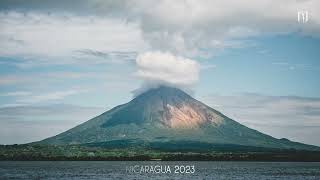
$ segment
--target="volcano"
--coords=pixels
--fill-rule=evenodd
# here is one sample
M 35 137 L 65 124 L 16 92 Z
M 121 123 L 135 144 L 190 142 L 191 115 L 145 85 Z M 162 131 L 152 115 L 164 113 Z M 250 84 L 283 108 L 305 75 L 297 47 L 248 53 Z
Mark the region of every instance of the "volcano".
M 63 145 L 74 144 L 84 144 L 96 146 L 117 147 L 131 147 L 142 146 L 150 148 L 194 148 L 213 149 L 217 147 L 244 147 L 267 148 L 309 150 L 319 150 L 319 147 L 313 146 L 291 141 L 287 139 L 278 139 L 247 127 L 229 118 L 216 110 L 193 98 L 191 96 L 179 89 L 165 86 L 161 86 L 143 93 L 127 103 L 116 107 L 90 120 L 56 136 L 45 139 L 36 143 L 43 144 Z

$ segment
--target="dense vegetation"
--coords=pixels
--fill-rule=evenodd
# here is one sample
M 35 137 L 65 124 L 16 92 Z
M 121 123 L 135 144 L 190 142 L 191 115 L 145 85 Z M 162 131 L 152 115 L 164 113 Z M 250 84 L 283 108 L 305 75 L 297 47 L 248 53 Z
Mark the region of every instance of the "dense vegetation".
M 167 161 L 184 160 L 189 160 L 206 161 L 210 160 L 215 161 L 320 161 L 320 152 L 312 151 L 301 151 L 289 150 L 285 151 L 281 150 L 244 152 L 245 151 L 234 151 L 230 152 L 222 151 L 195 152 L 179 151 L 163 151 L 152 149 L 136 148 L 114 149 L 102 147 L 94 147 L 75 145 L 54 146 L 50 145 L 2 145 L 0 148 L 0 160 L 163 160 Z

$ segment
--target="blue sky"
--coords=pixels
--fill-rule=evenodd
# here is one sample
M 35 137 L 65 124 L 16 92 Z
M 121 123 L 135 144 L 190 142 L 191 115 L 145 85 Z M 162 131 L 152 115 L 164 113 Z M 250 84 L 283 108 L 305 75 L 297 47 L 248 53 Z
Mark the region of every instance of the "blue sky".
M 14 0 L 0 2 L 0 128 L 0 143 L 8 144 L 29 142 L 42 139 L 64 131 L 101 113 L 108 109 L 131 100 L 133 96 L 132 92 L 151 80 L 164 83 L 193 91 L 193 96 L 243 124 L 278 138 L 284 137 L 297 141 L 319 145 L 320 127 L 320 82 L 318 78 L 320 74 L 320 35 L 320 17 L 316 10 L 318 1 L 308 1 L 302 2 L 265 0 L 263 4 L 248 0 L 249 6 L 236 3 L 232 6 L 222 3 L 189 1 L 177 2 L 159 1 L 157 8 L 147 1 L 136 2 L 124 1 L 117 3 L 110 1 L 80 1 L 74 8 L 70 8 L 70 3 L 43 1 L 34 4 Z M 307 9 L 311 15 L 309 22 L 302 24 L 296 21 L 297 9 Z M 271 16 L 267 15 L 261 9 L 272 7 Z M 175 16 L 169 16 L 167 11 L 176 11 Z M 168 74 L 163 73 L 162 67 L 168 69 Z M 69 112 L 62 111 L 61 107 Z
M 320 82 L 318 79 L 320 64 L 319 60 L 320 52 L 319 50 L 320 44 L 319 38 L 308 37 L 293 33 L 288 35 L 280 35 L 273 37 L 264 37 L 251 39 L 256 46 L 236 49 L 229 49 L 225 50 L 208 61 L 216 66 L 216 68 L 203 72 L 203 78 L 199 81 L 207 86 L 212 84 L 210 91 L 214 90 L 218 93 L 225 93 L 227 94 L 241 92 L 246 92 L 259 93 L 278 96 L 288 95 L 293 96 L 319 97 Z

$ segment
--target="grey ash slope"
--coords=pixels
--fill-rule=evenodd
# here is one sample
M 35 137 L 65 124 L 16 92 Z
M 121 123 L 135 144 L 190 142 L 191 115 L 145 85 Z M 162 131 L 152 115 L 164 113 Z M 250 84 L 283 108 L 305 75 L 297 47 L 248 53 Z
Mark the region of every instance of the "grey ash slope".
M 179 89 L 163 86 L 158 88 L 149 90 L 127 103 L 116 107 L 82 124 L 56 136 L 48 138 L 36 143 L 45 144 L 84 144 L 89 143 L 96 144 L 110 142 L 127 142 L 131 141 L 159 144 L 174 142 L 195 142 L 209 144 L 215 144 L 224 145 L 222 144 L 256 147 L 307 150 L 320 150 L 319 147 L 294 142 L 284 139 L 277 139 L 249 128 L 227 117 L 221 113 L 198 101 Z

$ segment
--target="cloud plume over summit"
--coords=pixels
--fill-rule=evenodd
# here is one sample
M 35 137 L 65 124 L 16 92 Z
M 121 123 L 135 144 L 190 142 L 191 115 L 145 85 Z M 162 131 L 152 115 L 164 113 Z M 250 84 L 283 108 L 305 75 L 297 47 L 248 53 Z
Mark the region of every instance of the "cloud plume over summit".
M 180 56 L 176 56 L 170 53 L 154 52 L 148 52 L 141 54 L 137 57 L 136 62 L 138 68 L 137 75 L 146 82 L 157 83 L 168 85 L 181 86 L 188 86 L 194 84 L 198 79 L 198 77 L 200 66 L 197 62 L 191 59 L 185 58 Z

